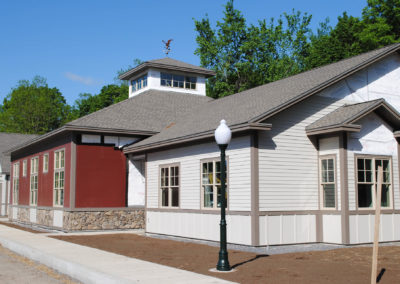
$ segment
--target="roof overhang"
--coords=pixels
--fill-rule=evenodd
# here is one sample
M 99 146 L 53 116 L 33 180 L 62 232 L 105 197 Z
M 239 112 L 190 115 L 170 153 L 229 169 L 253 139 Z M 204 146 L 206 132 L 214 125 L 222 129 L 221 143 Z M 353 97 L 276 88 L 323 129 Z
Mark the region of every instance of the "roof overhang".
M 214 130 L 211 130 L 203 132 L 181 137 L 167 140 L 155 143 L 142 146 L 137 146 L 133 145 L 123 150 L 125 154 L 130 154 L 149 151 L 149 150 L 153 150 L 166 147 L 177 146 L 184 143 L 191 142 L 214 137 Z M 272 129 L 272 124 L 262 123 L 244 123 L 246 124 L 241 124 L 229 126 L 233 134 L 238 133 L 249 131 L 268 131 Z
M 349 124 L 338 124 L 340 125 L 335 125 L 318 129 L 314 129 L 309 131 L 305 131 L 308 136 L 319 135 L 328 134 L 332 133 L 345 131 L 348 132 L 359 132 L 361 129 L 361 125 Z
M 48 139 L 55 137 L 55 136 L 64 134 L 68 132 L 96 133 L 116 135 L 124 135 L 150 136 L 157 134 L 158 132 L 134 130 L 108 128 L 90 127 L 84 126 L 64 125 L 64 126 L 35 138 L 8 150 L 3 154 L 9 155 L 16 151 L 18 151 L 30 146 L 40 143 Z
M 209 70 L 205 70 L 207 69 L 202 70 L 191 68 L 166 64 L 159 63 L 153 62 L 145 62 L 133 68 L 122 74 L 117 77 L 121 80 L 128 80 L 147 69 L 152 68 L 164 69 L 168 70 L 175 71 L 187 72 L 195 74 L 204 75 L 206 78 L 211 77 L 216 75 L 215 71 Z

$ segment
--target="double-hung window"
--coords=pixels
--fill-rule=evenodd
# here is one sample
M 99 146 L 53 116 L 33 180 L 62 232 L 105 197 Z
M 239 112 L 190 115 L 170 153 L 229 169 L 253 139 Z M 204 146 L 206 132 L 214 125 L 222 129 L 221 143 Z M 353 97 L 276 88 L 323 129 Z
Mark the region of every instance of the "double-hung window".
M 27 175 L 27 160 L 24 160 L 23 163 L 23 167 L 22 171 L 23 177 L 26 177 Z
M 62 206 L 64 203 L 64 191 L 65 169 L 65 150 L 59 150 L 54 153 L 54 205 L 58 206 Z
M 160 166 L 160 197 L 161 195 L 160 201 L 161 207 L 179 207 L 179 195 L 180 181 L 179 176 L 180 174 L 179 165 L 174 165 Z
M 322 200 L 322 208 L 336 208 L 336 186 L 335 163 L 335 157 L 320 157 L 320 184 Z
M 202 202 L 202 208 L 208 208 L 213 209 L 220 208 L 221 206 L 221 163 L 219 158 L 210 160 L 202 161 L 201 166 L 201 180 Z M 226 195 L 227 197 L 228 187 L 226 181 Z
M 358 204 L 358 208 L 374 208 L 376 203 L 376 194 L 378 179 L 378 166 L 383 166 L 383 179 L 382 183 L 381 204 L 382 208 L 387 208 L 391 207 L 391 194 L 392 190 L 391 181 L 391 162 L 390 158 L 382 157 L 375 157 L 370 156 L 366 157 L 357 157 L 357 184 Z
M 37 205 L 38 195 L 38 176 L 39 162 L 39 158 L 37 157 L 35 157 L 31 159 L 30 178 L 30 204 L 33 205 Z
M 13 165 L 13 204 L 18 204 L 19 194 L 19 181 L 20 163 L 18 162 L 14 164 Z

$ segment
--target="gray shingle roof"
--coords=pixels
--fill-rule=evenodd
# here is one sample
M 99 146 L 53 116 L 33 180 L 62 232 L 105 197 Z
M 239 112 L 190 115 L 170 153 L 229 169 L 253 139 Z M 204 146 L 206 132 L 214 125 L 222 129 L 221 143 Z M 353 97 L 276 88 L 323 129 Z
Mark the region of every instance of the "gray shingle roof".
M 175 71 L 190 72 L 195 74 L 199 74 L 203 75 L 207 77 L 214 76 L 215 72 L 211 70 L 201 67 L 183 62 L 181 61 L 166 57 L 166 58 L 159 59 L 147 61 L 135 67 L 120 75 L 119 79 L 123 80 L 127 80 L 149 68 L 154 68 L 165 69 Z
M 310 133 L 314 131 L 325 129 L 330 129 L 335 127 L 346 126 L 350 125 L 354 123 L 361 118 L 372 111 L 377 110 L 379 114 L 383 115 L 384 118 L 392 122 L 392 124 L 399 126 L 400 124 L 400 114 L 391 106 L 383 99 L 379 99 L 360 103 L 345 105 L 339 108 L 328 114 L 306 127 L 306 131 Z M 381 111 L 384 107 L 387 111 Z
M 148 132 L 159 132 L 170 123 L 183 114 L 188 112 L 202 104 L 213 100 L 212 98 L 204 96 L 187 94 L 186 93 L 170 92 L 154 90 L 149 90 L 120 102 L 70 122 L 65 126 L 75 126 L 101 128 L 125 130 L 130 130 Z
M 19 134 L 13 133 L 8 133 L 0 132 L 0 159 L 1 171 L 4 173 L 9 173 L 10 171 L 10 156 L 3 153 L 4 152 L 11 148 L 30 140 L 38 136 L 38 135 Z
M 139 151 L 147 148 L 160 146 L 168 143 L 168 141 L 174 141 L 212 131 L 217 127 L 221 119 L 225 119 L 230 127 L 237 125 L 252 122 L 259 122 L 312 95 L 371 64 L 392 53 L 400 49 L 400 44 L 395 44 L 389 46 L 353 57 L 331 64 L 308 71 L 274 82 L 251 89 L 233 95 L 209 102 L 201 106 L 186 116 L 181 116 L 172 127 L 168 128 L 153 136 L 126 148 L 125 152 Z

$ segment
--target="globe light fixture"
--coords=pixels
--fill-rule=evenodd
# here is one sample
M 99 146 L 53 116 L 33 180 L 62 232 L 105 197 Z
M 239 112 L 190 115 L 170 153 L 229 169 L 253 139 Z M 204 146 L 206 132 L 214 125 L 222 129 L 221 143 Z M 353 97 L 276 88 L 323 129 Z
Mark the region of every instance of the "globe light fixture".
M 226 124 L 226 120 L 221 120 L 220 124 L 215 131 L 215 139 L 220 149 L 221 155 L 220 169 L 221 171 L 221 203 L 220 201 L 221 207 L 220 236 L 220 244 L 219 259 L 217 264 L 216 269 L 220 271 L 230 271 L 231 269 L 228 258 L 227 246 L 226 221 L 225 215 L 226 201 L 226 166 L 225 151 L 231 139 L 232 134 L 230 128 Z

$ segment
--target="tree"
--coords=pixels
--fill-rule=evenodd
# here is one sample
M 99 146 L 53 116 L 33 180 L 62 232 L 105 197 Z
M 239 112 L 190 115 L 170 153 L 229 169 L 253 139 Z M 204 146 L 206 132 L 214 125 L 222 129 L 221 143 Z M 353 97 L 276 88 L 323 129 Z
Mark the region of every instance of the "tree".
M 214 31 L 207 16 L 200 20 L 195 20 L 196 39 L 198 47 L 194 53 L 200 57 L 201 65 L 216 72 L 216 76 L 207 81 L 207 94 L 214 98 L 226 96 L 235 93 L 298 73 L 306 67 L 306 59 L 308 55 L 309 44 L 308 35 L 310 31 L 309 26 L 311 16 L 297 12 L 290 14 L 285 14 L 276 21 L 272 18 L 267 25 L 267 20 L 259 21 L 258 25 L 252 25 L 248 26 L 241 12 L 234 9 L 233 0 L 229 0 L 225 6 L 223 21 L 218 21 Z
M 120 85 L 110 84 L 102 88 L 99 94 L 93 95 L 86 93 L 79 95 L 79 99 L 75 101 L 70 119 L 75 119 L 99 110 L 103 108 L 126 99 L 128 98 L 129 87 L 124 84 Z
M 45 79 L 36 75 L 31 82 L 24 80 L 19 81 L 17 85 L 4 100 L 0 112 L 0 131 L 7 132 L 11 132 L 35 134 L 42 134 L 60 127 L 65 121 L 71 108 L 66 103 L 65 99 L 57 88 L 49 88 Z

